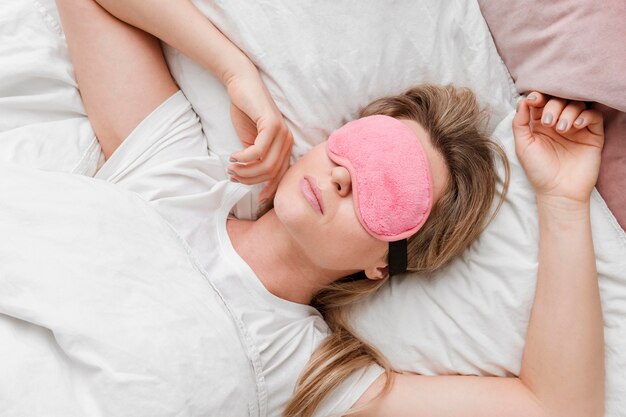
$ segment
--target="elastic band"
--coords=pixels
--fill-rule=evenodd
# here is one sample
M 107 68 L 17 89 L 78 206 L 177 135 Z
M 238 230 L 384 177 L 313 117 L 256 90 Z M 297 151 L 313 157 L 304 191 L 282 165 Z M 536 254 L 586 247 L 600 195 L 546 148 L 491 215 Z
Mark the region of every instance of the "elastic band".
M 389 275 L 392 276 L 406 272 L 407 268 L 407 239 L 402 239 L 402 240 L 391 242 L 389 242 L 389 246 L 388 265 Z

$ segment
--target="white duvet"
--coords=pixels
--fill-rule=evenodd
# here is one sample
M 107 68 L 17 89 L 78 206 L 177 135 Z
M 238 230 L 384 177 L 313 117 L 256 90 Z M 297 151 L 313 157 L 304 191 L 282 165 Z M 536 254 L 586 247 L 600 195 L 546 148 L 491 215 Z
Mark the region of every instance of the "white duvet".
M 148 417 L 165 416 L 257 416 L 258 410 L 247 408 L 257 403 L 254 376 L 236 326 L 226 306 L 189 253 L 188 248 L 158 213 L 138 196 L 105 182 L 63 173 L 53 173 L 0 163 L 0 341 L 0 416 Z
M 475 1 L 365 2 L 276 1 L 195 2 L 262 69 L 263 77 L 295 135 L 294 158 L 327 137 L 328 133 L 355 115 L 358 107 L 383 94 L 393 94 L 417 82 L 453 82 L 474 88 L 482 102 L 492 110 L 490 128 L 506 148 L 513 166 L 511 187 L 503 210 L 475 245 L 447 268 L 426 279 L 414 276 L 395 280 L 377 296 L 358 307 L 352 321 L 359 332 L 377 346 L 401 369 L 435 375 L 437 373 L 509 375 L 518 373 L 537 271 L 537 230 L 534 197 L 514 154 L 510 124 L 516 95 Z M 191 312 L 178 305 L 199 303 L 200 276 L 170 232 L 131 221 L 144 212 L 133 213 L 132 204 L 109 227 L 97 229 L 101 211 L 97 204 L 81 204 L 98 195 L 87 189 L 85 201 L 76 189 L 69 214 L 60 228 L 41 215 L 57 204 L 54 187 L 66 178 L 14 171 L 0 175 L 0 188 L 12 177 L 24 190 L 40 190 L 47 199 L 38 199 L 36 192 L 0 204 L 0 369 L 9 369 L 10 377 L 0 376 L 0 415 L 42 415 L 38 404 L 47 404 L 48 415 L 125 415 L 123 404 L 134 403 L 128 415 L 166 415 L 172 404 L 188 404 L 189 416 L 203 398 L 186 389 L 198 381 L 200 386 L 210 380 L 202 368 L 213 366 L 202 349 L 194 349 L 176 340 L 179 336 L 199 339 L 207 329 L 182 317 Z M 0 159 L 46 169 L 91 175 L 97 168 L 99 149 L 83 112 L 52 1 L 0 1 Z M 626 416 L 626 238 L 596 191 L 592 196 L 592 220 L 606 331 L 607 417 Z M 228 116 L 228 98 L 220 83 L 172 49 L 165 48 L 171 71 L 200 116 L 212 150 L 224 156 L 239 145 Z M 109 372 L 119 348 L 135 355 L 145 374 L 136 373 L 153 382 L 162 378 L 157 363 L 165 363 L 163 372 L 180 395 L 153 395 L 133 388 L 135 372 Z M 182 268 L 194 284 L 186 288 L 163 277 L 130 293 L 122 273 L 151 271 L 153 261 L 161 270 Z M 172 308 L 182 315 L 165 326 L 156 327 L 150 314 L 129 308 L 122 316 L 109 307 L 134 295 L 156 310 Z M 18 231 L 34 226 L 49 228 L 59 245 L 45 256 L 44 243 Z M 214 317 L 236 347 L 235 337 L 222 311 Z M 167 250 L 142 251 L 141 239 L 163 243 Z M 106 290 L 91 294 L 84 278 L 95 278 Z M 230 387 L 227 368 L 214 369 L 225 374 L 224 395 L 246 387 Z M 128 196 L 108 191 L 101 191 L 113 202 L 128 201 Z M 230 370 L 243 381 L 246 370 L 235 361 Z M 130 250 L 121 250 L 121 240 L 146 256 L 130 257 Z M 15 216 L 25 223 L 19 227 L 4 220 Z M 73 237 L 92 234 L 88 244 Z M 26 289 L 18 299 L 11 296 L 23 285 Z M 170 296 L 170 285 L 179 285 L 180 292 Z M 113 273 L 102 264 L 123 266 Z M 253 212 L 253 200 L 241 203 Z M 142 331 L 129 331 L 134 322 Z M 57 333 L 54 327 L 75 330 Z M 40 190 L 40 179 L 49 187 Z M 114 405 L 101 398 L 114 398 Z M 78 282 L 77 291 L 68 282 Z

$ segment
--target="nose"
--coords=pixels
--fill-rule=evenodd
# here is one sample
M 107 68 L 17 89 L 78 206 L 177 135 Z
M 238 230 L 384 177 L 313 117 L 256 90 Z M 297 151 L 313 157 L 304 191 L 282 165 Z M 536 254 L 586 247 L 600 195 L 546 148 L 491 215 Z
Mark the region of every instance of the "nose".
M 349 171 L 345 167 L 341 166 L 335 166 L 331 171 L 331 180 L 333 184 L 336 188 L 340 196 L 344 197 L 350 194 L 351 188 L 351 179 Z

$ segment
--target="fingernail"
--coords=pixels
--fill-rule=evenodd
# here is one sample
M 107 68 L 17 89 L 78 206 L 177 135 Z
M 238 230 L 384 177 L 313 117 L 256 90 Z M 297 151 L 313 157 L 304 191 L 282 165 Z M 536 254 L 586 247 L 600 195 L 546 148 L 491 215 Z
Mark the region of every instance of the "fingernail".
M 231 176 L 230 181 L 235 183 L 239 183 L 239 182 L 236 178 L 232 178 Z
M 229 162 L 234 162 L 232 163 L 237 162 L 239 161 L 233 157 L 230 157 L 229 160 Z
M 548 113 L 543 116 L 542 123 L 547 125 L 552 123 L 553 119 L 553 117 L 552 115 Z
M 227 170 L 227 172 L 229 176 L 233 176 L 237 174 L 235 172 L 231 170 Z
M 566 129 L 567 125 L 567 121 L 566 120 L 562 120 L 558 123 L 557 130 L 564 131 Z
M 536 100 L 537 98 L 537 96 L 533 94 L 529 95 L 527 98 L 527 100 L 532 101 Z
M 582 125 L 584 123 L 584 119 L 582 118 L 578 118 L 577 120 L 576 118 L 575 125 Z

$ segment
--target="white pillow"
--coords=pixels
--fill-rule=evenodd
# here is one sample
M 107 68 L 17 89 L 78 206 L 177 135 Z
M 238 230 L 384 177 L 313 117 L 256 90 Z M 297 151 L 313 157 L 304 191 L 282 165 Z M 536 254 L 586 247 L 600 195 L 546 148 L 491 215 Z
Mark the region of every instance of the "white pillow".
M 491 107 L 493 118 L 491 125 L 492 130 L 512 106 L 516 94 L 511 80 L 496 50 L 477 4 L 471 1 L 442 2 L 437 0 L 418 2 L 365 2 L 356 0 L 336 2 L 302 1 L 282 1 L 264 2 L 195 0 L 196 4 L 220 30 L 244 51 L 261 71 L 264 80 L 293 133 L 295 141 L 294 156 L 300 156 L 314 145 L 326 139 L 331 131 L 355 117 L 358 109 L 379 96 L 398 93 L 415 84 L 426 82 L 457 84 L 472 87 L 477 93 L 482 103 Z M 240 146 L 233 129 L 225 120 L 229 120 L 228 96 L 222 86 L 201 68 L 167 46 L 166 53 L 172 73 L 200 116 L 211 148 L 220 154 Z
M 0 161 L 11 162 L 47 170 L 70 172 L 85 175 L 94 175 L 101 155 L 101 149 L 88 120 L 76 85 L 67 47 L 53 0 L 31 1 L 3 2 L 2 6 L 0 30 Z
M 535 285 L 538 235 L 534 195 L 514 154 L 511 120 L 517 95 L 475 1 L 372 2 L 352 1 L 337 2 L 289 1 L 259 2 L 196 0 L 198 7 L 253 60 L 262 72 L 262 76 L 294 134 L 296 158 L 327 137 L 331 131 L 356 116 L 357 109 L 380 95 L 395 94 L 419 82 L 452 83 L 471 87 L 492 115 L 490 130 L 503 141 L 512 164 L 512 179 L 508 198 L 496 220 L 468 251 L 446 268 L 429 277 L 409 276 L 394 280 L 375 296 L 355 307 L 351 321 L 358 332 L 376 346 L 400 369 L 428 374 L 448 374 L 509 375 L 518 373 Z M 596 191 L 591 198 L 594 236 L 606 326 L 607 358 L 607 417 L 624 414 L 622 400 L 626 387 L 626 358 L 617 354 L 626 347 L 626 326 L 621 318 L 626 312 L 626 237 Z M 229 119 L 229 100 L 224 88 L 210 75 L 169 47 L 165 51 L 172 73 L 202 119 L 211 149 L 224 156 L 241 147 Z

